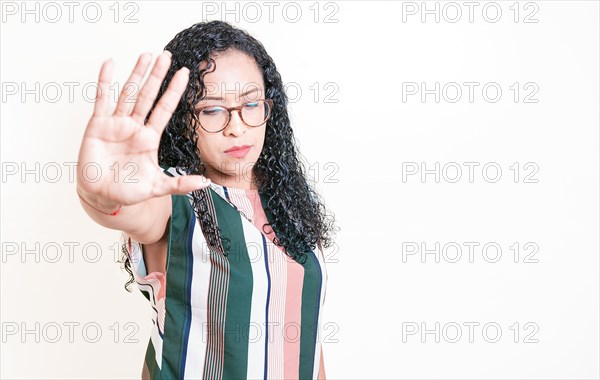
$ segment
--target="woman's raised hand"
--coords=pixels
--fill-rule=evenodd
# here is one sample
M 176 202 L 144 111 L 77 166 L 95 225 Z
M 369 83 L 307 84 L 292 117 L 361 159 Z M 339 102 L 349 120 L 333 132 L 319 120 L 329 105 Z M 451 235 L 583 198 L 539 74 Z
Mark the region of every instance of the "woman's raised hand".
M 109 105 L 109 94 L 113 65 L 111 60 L 104 62 L 100 71 L 97 94 L 93 114 L 87 125 L 79 152 L 77 171 L 77 190 L 80 196 L 102 210 L 113 211 L 116 205 L 132 205 L 152 198 L 170 194 L 183 194 L 207 186 L 211 182 L 201 175 L 187 175 L 172 177 L 165 174 L 158 164 L 158 149 L 161 135 L 179 102 L 188 82 L 190 71 L 186 68 L 180 69 L 173 77 L 164 93 L 159 100 L 145 125 L 144 121 L 152 106 L 171 63 L 171 53 L 165 50 L 157 59 L 148 78 L 139 92 L 134 94 L 146 72 L 151 61 L 151 54 L 142 54 L 121 93 L 114 113 L 110 114 Z

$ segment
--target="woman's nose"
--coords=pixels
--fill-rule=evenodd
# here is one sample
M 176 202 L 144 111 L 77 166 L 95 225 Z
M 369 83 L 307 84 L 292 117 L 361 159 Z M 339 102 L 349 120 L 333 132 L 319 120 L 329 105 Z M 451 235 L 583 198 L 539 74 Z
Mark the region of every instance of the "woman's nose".
M 240 116 L 239 111 L 235 110 L 231 112 L 231 115 L 228 124 L 223 132 L 227 135 L 228 134 L 238 136 L 245 132 L 246 127 L 242 120 Z

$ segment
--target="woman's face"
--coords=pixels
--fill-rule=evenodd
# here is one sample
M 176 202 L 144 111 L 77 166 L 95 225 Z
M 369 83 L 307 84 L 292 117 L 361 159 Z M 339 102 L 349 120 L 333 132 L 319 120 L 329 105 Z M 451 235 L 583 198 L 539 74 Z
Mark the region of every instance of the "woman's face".
M 266 123 L 256 127 L 250 127 L 243 123 L 238 112 L 232 110 L 229 122 L 223 131 L 211 133 L 198 126 L 197 130 L 198 136 L 198 147 L 206 170 L 204 175 L 216 183 L 226 186 L 250 189 L 256 189 L 252 175 L 252 169 L 262 150 L 265 136 Z M 254 101 L 265 98 L 264 82 L 261 72 L 254 59 L 236 50 L 231 50 L 212 56 L 216 65 L 215 70 L 205 75 L 206 97 L 196 104 L 195 109 L 208 106 L 234 107 L 249 101 Z M 233 147 L 250 146 L 246 149 L 227 152 Z

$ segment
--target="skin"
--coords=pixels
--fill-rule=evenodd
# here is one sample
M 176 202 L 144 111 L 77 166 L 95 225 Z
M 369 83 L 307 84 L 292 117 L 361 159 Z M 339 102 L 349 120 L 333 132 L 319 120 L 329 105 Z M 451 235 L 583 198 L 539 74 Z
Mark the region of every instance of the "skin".
M 92 220 L 105 227 L 122 231 L 143 244 L 154 244 L 163 237 L 170 217 L 171 194 L 185 194 L 191 191 L 208 186 L 210 180 L 198 175 L 174 177 L 166 176 L 158 164 L 158 150 L 160 138 L 186 87 L 189 79 L 189 69 L 183 68 L 174 75 L 146 124 L 144 120 L 151 108 L 170 65 L 171 53 L 163 52 L 156 61 L 146 82 L 141 87 L 141 82 L 151 64 L 151 55 L 146 53 L 140 56 L 118 99 L 115 111 L 110 111 L 110 90 L 113 68 L 112 60 L 105 61 L 100 71 L 94 109 L 83 135 L 78 157 L 76 190 L 83 208 Z M 134 177 L 127 180 L 125 175 L 113 176 L 115 167 L 122 173 L 132 173 L 125 168 L 134 168 Z M 91 167 L 101 175 L 93 177 L 86 172 L 86 167 Z M 121 210 L 117 215 L 105 215 L 117 209 Z M 142 88 L 133 95 L 132 90 Z
M 148 273 L 157 272 L 165 273 L 171 211 L 171 194 L 184 194 L 209 185 L 209 179 L 220 185 L 256 190 L 251 169 L 263 148 L 266 123 L 259 127 L 247 127 L 236 112 L 232 112 L 227 128 L 217 133 L 209 133 L 199 128 L 198 148 L 206 168 L 205 176 L 191 175 L 173 177 L 165 176 L 157 161 L 160 137 L 188 83 L 190 73 L 184 68 L 178 71 L 170 82 L 167 90 L 160 99 L 147 124 L 142 123 L 153 103 L 170 65 L 171 55 L 165 51 L 156 61 L 146 82 L 141 87 L 141 81 L 150 66 L 151 56 L 147 53 L 140 56 L 120 96 L 114 113 L 109 112 L 109 96 L 113 64 L 111 60 L 105 61 L 100 71 L 94 112 L 86 127 L 78 155 L 77 178 L 77 190 L 83 210 L 97 223 L 108 228 L 122 231 L 143 245 L 143 253 Z M 234 49 L 215 56 L 216 69 L 204 77 L 208 89 L 206 98 L 197 104 L 196 108 L 211 105 L 236 106 L 248 100 L 264 99 L 264 83 L 261 72 L 253 59 Z M 125 165 L 134 162 L 136 167 L 135 182 L 126 182 L 126 174 L 114 179 L 114 165 L 118 164 L 124 174 L 130 173 Z M 242 158 L 235 158 L 223 153 L 230 147 L 251 144 L 248 154 Z M 102 176 L 88 176 L 83 168 L 90 164 L 100 169 Z M 325 379 L 323 355 L 321 351 L 318 379 Z M 128 89 L 141 88 L 132 103 Z M 120 207 L 119 215 L 105 215 Z M 256 90 L 245 95 L 248 90 Z
M 250 127 L 244 124 L 237 112 L 232 112 L 230 120 L 225 129 L 217 133 L 206 132 L 203 128 L 198 128 L 198 148 L 203 161 L 206 166 L 205 176 L 215 183 L 226 186 L 248 189 L 256 189 L 251 170 L 262 151 L 265 139 L 266 123 L 258 127 Z M 234 107 L 245 102 L 264 98 L 264 81 L 261 72 L 254 59 L 236 50 L 231 50 L 214 56 L 216 67 L 214 71 L 205 75 L 204 80 L 207 90 L 206 97 L 196 105 L 196 109 L 207 106 L 213 106 Z M 160 258 L 160 268 L 164 268 L 166 260 L 167 239 L 162 239 L 155 245 L 145 246 L 146 252 L 153 251 L 156 247 L 162 254 L 149 254 L 150 257 Z M 225 151 L 233 146 L 248 145 L 252 146 L 244 158 L 237 158 L 227 155 Z M 323 351 L 321 351 L 318 379 L 326 380 L 325 367 L 323 361 Z
M 249 189 L 256 189 L 252 176 L 252 164 L 257 161 L 264 144 L 266 123 L 258 127 L 248 127 L 242 121 L 237 112 L 232 112 L 230 120 L 227 126 L 223 131 L 216 133 L 210 133 L 198 127 L 198 146 L 202 158 L 206 166 L 205 176 L 209 178 L 214 182 L 225 186 Z M 207 96 L 196 105 L 196 109 L 206 106 L 216 106 L 233 107 L 245 102 L 264 98 L 264 81 L 259 68 L 252 58 L 236 50 L 232 50 L 215 56 L 216 70 L 204 76 L 207 92 Z M 251 145 L 252 147 L 244 158 L 234 158 L 223 152 L 231 146 Z M 326 380 L 323 358 L 323 351 L 321 351 L 318 379 Z
M 233 111 L 228 124 L 223 131 L 215 133 L 208 132 L 201 128 L 196 129 L 199 136 L 198 146 L 202 159 L 206 166 L 205 176 L 220 185 L 248 189 L 256 189 L 253 179 L 252 169 L 262 150 L 265 137 L 266 123 L 257 127 L 249 127 L 243 123 L 238 112 Z M 246 102 L 265 98 L 264 81 L 261 72 L 254 59 L 236 50 L 231 50 L 213 57 L 217 68 L 204 76 L 207 92 L 206 97 L 196 105 L 196 109 L 208 106 L 215 106 L 234 107 Z M 236 158 L 224 153 L 228 148 L 250 144 L 251 148 L 244 158 Z

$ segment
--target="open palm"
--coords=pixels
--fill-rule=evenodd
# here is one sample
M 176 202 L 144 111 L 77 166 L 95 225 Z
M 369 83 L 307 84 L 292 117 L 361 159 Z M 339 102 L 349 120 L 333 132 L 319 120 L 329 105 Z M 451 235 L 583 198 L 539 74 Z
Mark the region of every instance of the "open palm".
M 157 60 L 146 82 L 139 92 L 134 94 L 146 72 L 151 59 L 150 54 L 142 54 L 119 97 L 114 114 L 109 112 L 109 90 L 112 72 L 112 61 L 106 61 L 100 70 L 98 89 L 93 115 L 87 125 L 79 152 L 77 172 L 77 186 L 80 193 L 109 204 L 130 205 L 145 201 L 150 198 L 173 193 L 182 194 L 207 186 L 208 182 L 204 177 L 197 175 L 171 177 L 164 174 L 158 163 L 158 149 L 161 135 L 173 113 L 188 83 L 189 72 L 187 68 L 180 69 L 173 77 L 167 89 L 157 103 L 148 121 L 144 124 L 145 118 L 151 108 L 170 65 L 170 53 L 165 51 Z

